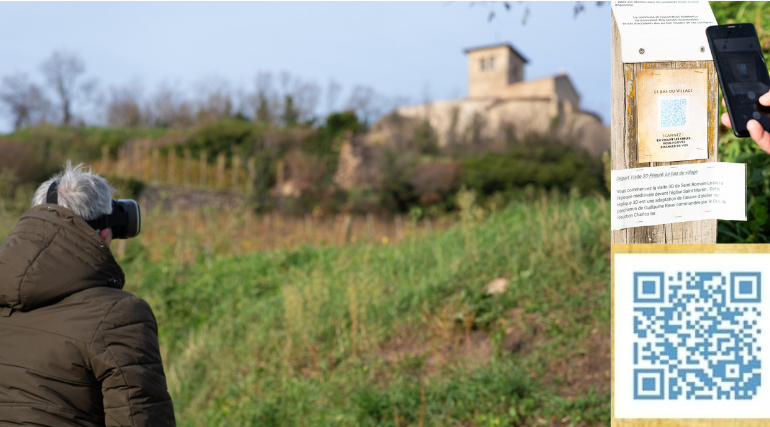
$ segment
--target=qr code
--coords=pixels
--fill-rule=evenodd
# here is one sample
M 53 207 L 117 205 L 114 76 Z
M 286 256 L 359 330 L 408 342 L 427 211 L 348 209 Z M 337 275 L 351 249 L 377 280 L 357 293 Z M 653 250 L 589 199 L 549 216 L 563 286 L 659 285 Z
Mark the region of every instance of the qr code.
M 705 272 L 701 271 L 665 272 L 633 272 L 633 400 L 749 400 L 755 397 L 761 384 L 761 273 L 753 271 L 731 272 Z
M 662 99 L 660 102 L 660 114 L 661 128 L 683 127 L 687 125 L 687 98 L 681 98 L 679 99 Z

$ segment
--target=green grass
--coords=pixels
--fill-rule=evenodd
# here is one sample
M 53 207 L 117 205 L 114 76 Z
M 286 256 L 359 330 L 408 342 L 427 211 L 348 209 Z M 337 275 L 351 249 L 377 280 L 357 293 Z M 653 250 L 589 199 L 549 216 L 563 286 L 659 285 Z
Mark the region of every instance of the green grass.
M 482 218 L 478 209 L 467 209 L 457 227 L 391 246 L 359 244 L 336 248 L 309 248 L 255 254 L 234 258 L 201 255 L 193 266 L 171 259 L 149 263 L 140 241 L 129 241 L 126 260 L 127 290 L 148 300 L 156 314 L 168 382 L 181 426 L 253 425 L 266 426 L 362 426 L 453 425 L 476 426 L 531 425 L 609 425 L 610 410 L 609 378 L 590 381 L 581 377 L 581 360 L 602 356 L 601 375 L 609 371 L 609 202 L 599 197 L 550 196 L 518 202 Z M 507 330 L 524 329 L 527 339 L 522 351 L 506 351 Z M 510 280 L 506 293 L 495 296 L 485 295 L 483 286 L 499 276 Z M 465 338 L 472 335 L 485 338 L 491 350 L 479 356 Z M 592 348 L 596 336 L 608 338 Z

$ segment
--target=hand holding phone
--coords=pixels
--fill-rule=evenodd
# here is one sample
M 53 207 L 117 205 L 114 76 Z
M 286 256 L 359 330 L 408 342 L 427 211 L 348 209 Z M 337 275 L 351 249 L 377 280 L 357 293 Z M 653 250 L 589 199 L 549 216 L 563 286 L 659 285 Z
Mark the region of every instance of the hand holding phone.
M 758 121 L 752 119 L 747 124 L 747 129 L 751 137 L 762 149 L 770 154 L 770 132 L 766 131 Z M 770 108 L 770 91 L 760 97 L 758 101 L 762 106 Z M 732 128 L 732 124 L 728 113 L 723 113 L 721 117 L 721 121 L 723 125 L 729 128 Z M 721 103 L 726 107 L 724 98 Z
M 770 100 L 766 94 L 770 91 L 770 77 L 755 27 L 751 23 L 714 26 L 708 27 L 706 33 L 719 79 L 728 116 L 722 118 L 723 124 L 732 128 L 735 135 L 739 137 L 751 137 L 766 151 L 770 152 Z

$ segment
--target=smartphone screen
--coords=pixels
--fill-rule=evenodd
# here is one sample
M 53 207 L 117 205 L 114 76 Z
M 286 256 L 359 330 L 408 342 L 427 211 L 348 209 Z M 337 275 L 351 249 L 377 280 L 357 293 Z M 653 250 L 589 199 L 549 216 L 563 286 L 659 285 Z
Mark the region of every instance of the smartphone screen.
M 736 24 L 708 27 L 706 32 L 718 73 L 723 95 L 725 99 L 735 135 L 741 137 L 748 137 L 747 124 L 749 120 L 754 119 L 760 122 L 765 130 L 770 131 L 770 108 L 759 105 L 758 98 L 770 90 L 770 78 L 755 28 L 752 24 Z

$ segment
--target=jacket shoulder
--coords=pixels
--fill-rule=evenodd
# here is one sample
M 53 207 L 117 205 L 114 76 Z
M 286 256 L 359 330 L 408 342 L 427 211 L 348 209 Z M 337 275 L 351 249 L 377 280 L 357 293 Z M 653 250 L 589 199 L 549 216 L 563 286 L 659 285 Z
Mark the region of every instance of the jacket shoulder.
M 141 298 L 124 290 L 107 287 L 95 287 L 74 294 L 68 298 L 75 302 L 101 306 L 105 311 L 105 316 L 102 323 L 109 323 L 113 322 L 126 323 L 137 323 L 150 322 L 155 323 L 155 317 L 149 304 Z
M 104 286 L 99 286 L 83 290 L 79 292 L 72 294 L 68 299 L 75 301 L 98 304 L 114 304 L 124 299 L 135 299 L 143 301 L 142 299 L 131 293 L 120 289 Z

